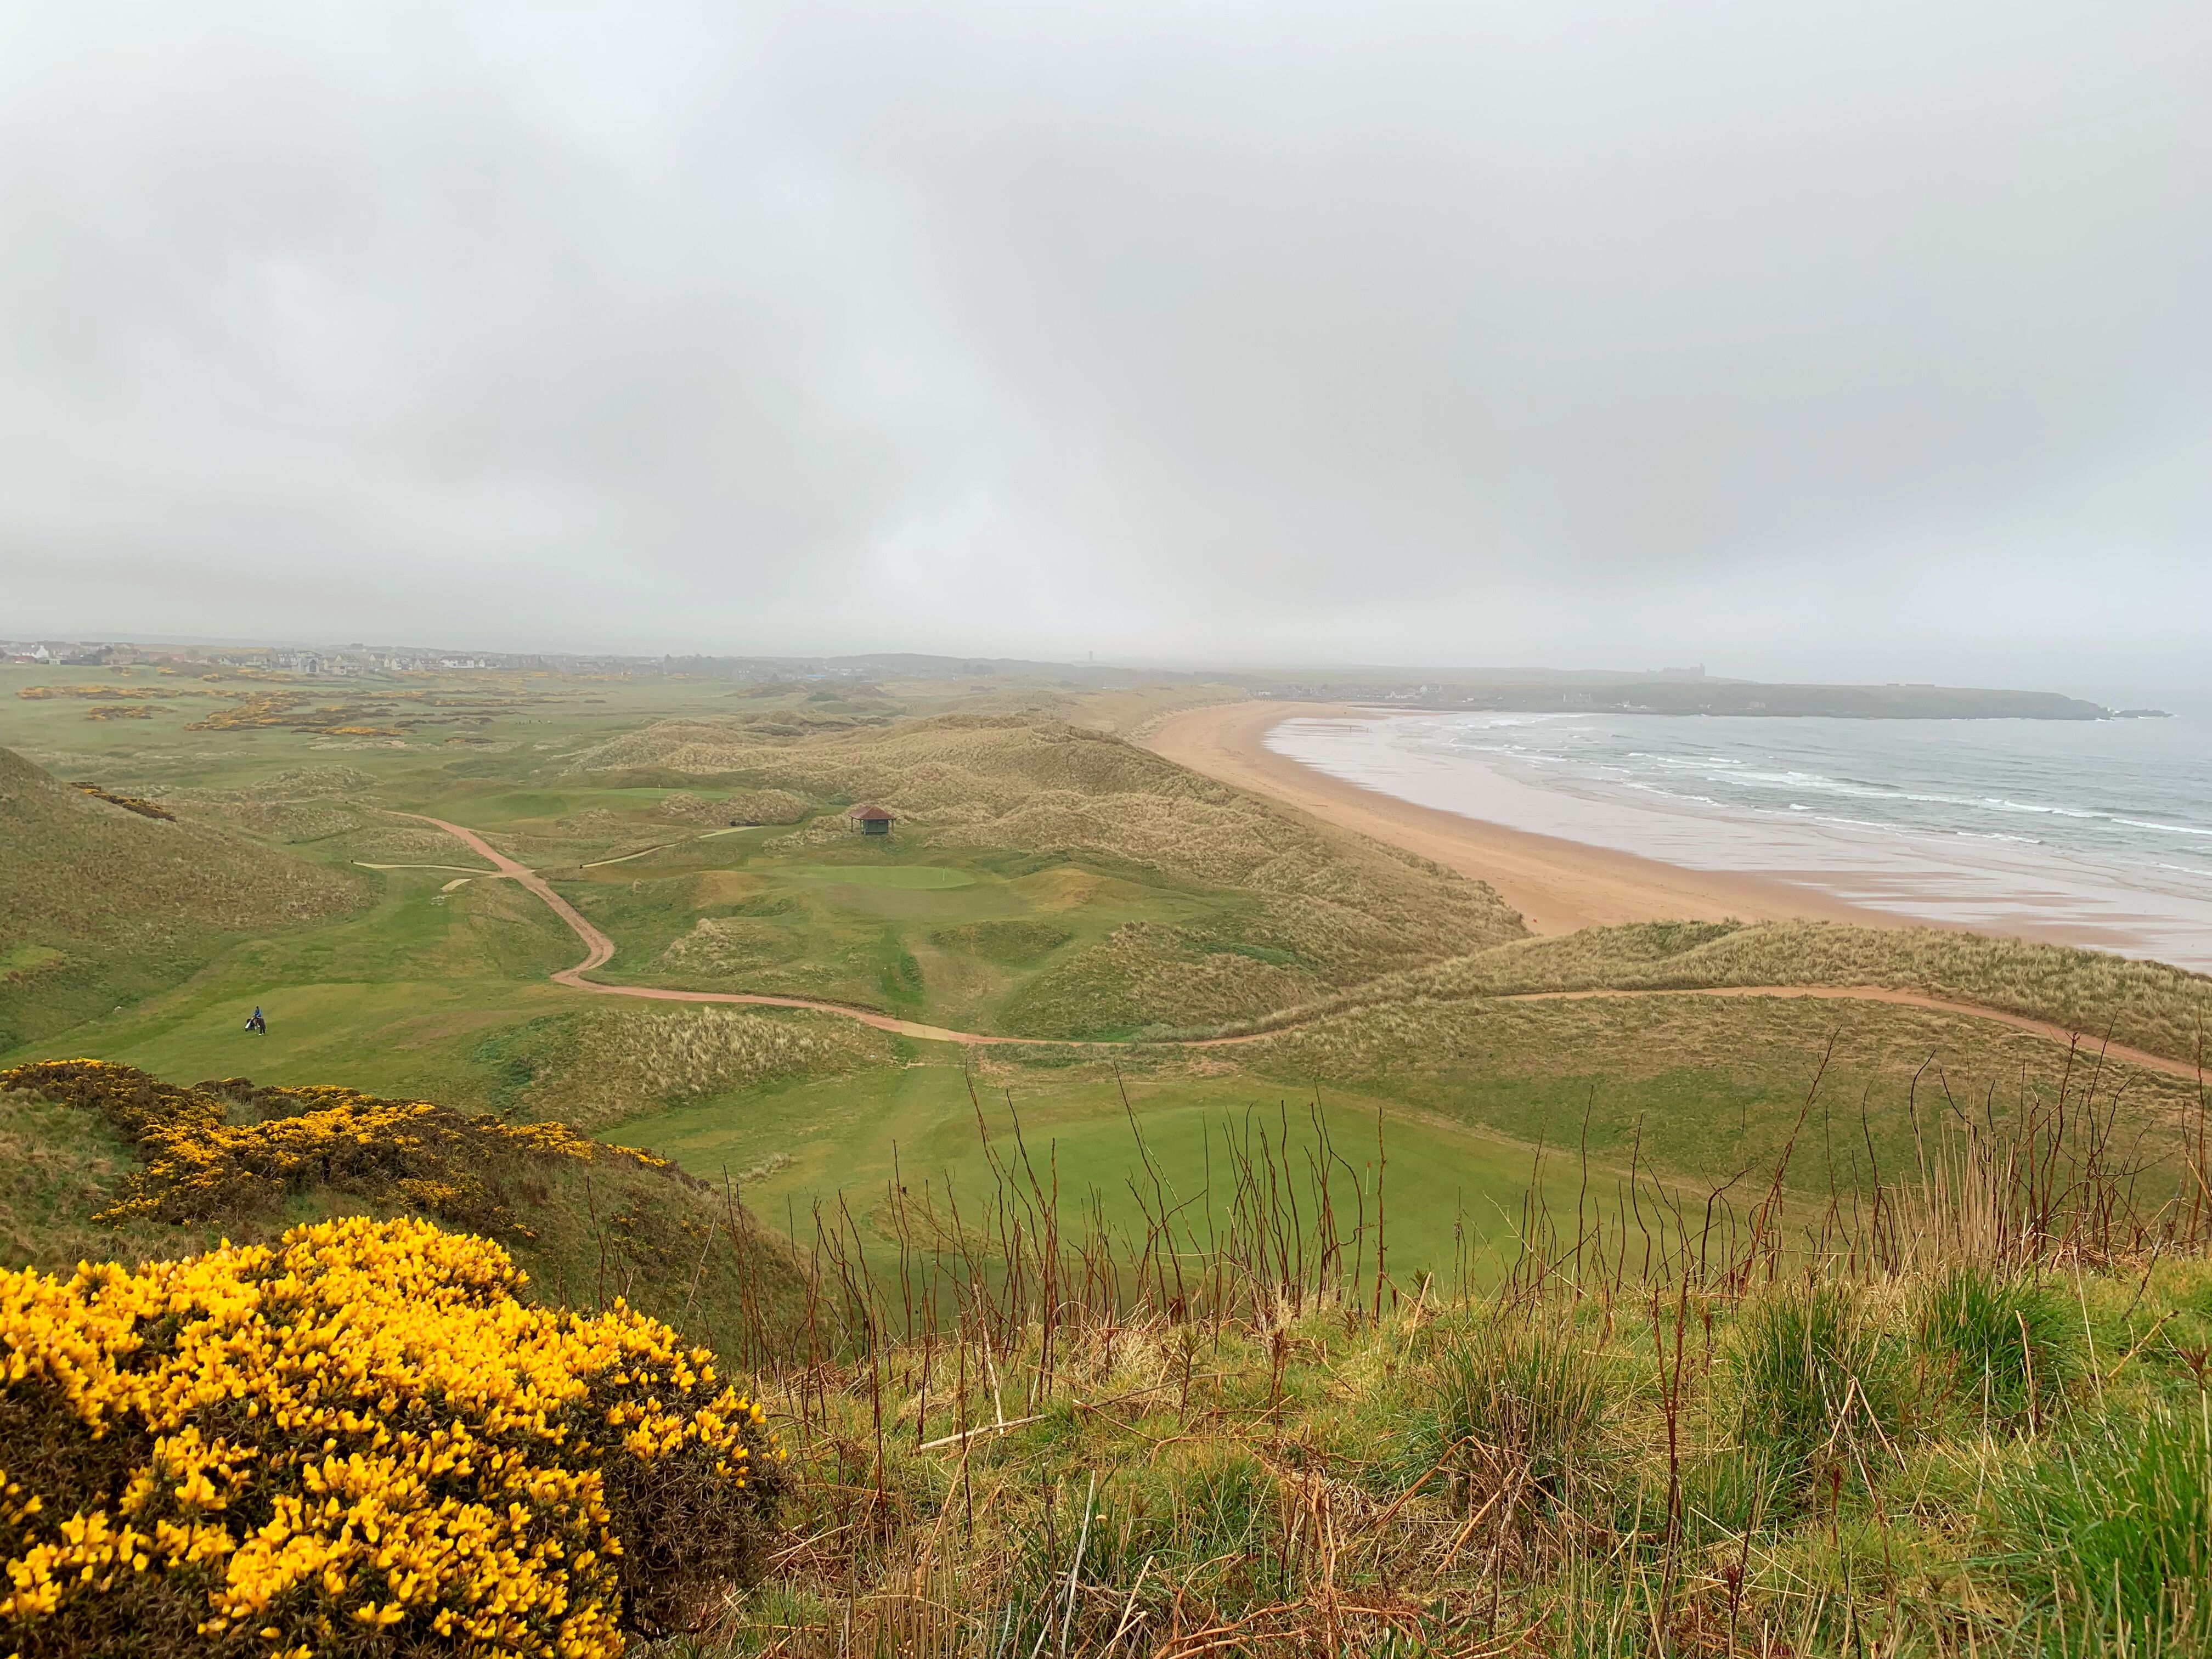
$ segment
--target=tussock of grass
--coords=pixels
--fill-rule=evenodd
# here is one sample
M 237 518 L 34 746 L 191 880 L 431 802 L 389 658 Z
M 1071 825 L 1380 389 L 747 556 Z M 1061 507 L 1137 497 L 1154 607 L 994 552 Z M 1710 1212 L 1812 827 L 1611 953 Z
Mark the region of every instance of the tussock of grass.
M 1733 1357 L 1733 1384 L 1738 1404 L 1737 1443 L 1808 1498 L 1823 1481 L 1838 1486 L 1887 1457 L 1905 1436 L 1910 1386 L 1899 1343 L 1878 1327 L 1849 1288 L 1831 1283 L 1783 1288 L 1754 1304 L 1737 1326 Z
M 2029 1627 L 2044 1651 L 2070 1656 L 2136 1655 L 2159 1659 L 2205 1652 L 2212 1644 L 2212 1398 L 2200 1392 L 2194 1401 L 2155 1401 L 2136 1413 L 2116 1413 L 2085 1425 L 2028 1469 L 2000 1485 L 1990 1509 L 1992 1528 L 2013 1550 L 2005 1560 L 2033 1612 Z
M 1620 1405 L 1606 1360 L 1588 1347 L 1588 1335 L 1554 1313 L 1534 1319 L 1506 1310 L 1443 1342 L 1436 1361 L 1434 1441 L 1455 1490 L 1470 1513 L 1482 1500 L 1498 1498 L 1495 1519 L 1502 1527 L 1549 1513 L 1587 1498 L 1587 1478 L 1613 1457 L 1611 1437 Z
M 1951 1398 L 1975 1419 L 1993 1428 L 2031 1430 L 2048 1421 L 2064 1404 L 2086 1370 L 2082 1325 L 2071 1300 L 2053 1285 L 1970 1261 L 1953 1267 L 1925 1285 L 1915 1332 L 1921 1348 L 1948 1379 Z

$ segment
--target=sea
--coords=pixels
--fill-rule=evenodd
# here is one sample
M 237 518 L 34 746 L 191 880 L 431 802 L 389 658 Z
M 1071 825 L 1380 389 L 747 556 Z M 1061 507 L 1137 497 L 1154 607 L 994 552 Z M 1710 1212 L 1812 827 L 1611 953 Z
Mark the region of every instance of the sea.
M 1668 716 L 1613 714 L 1376 714 L 1364 718 L 1292 718 L 1271 730 L 1270 748 L 1334 776 L 1435 809 L 1691 868 L 1756 874 L 1861 906 L 1929 923 L 2069 943 L 2212 972 L 2212 717 L 2074 721 Z

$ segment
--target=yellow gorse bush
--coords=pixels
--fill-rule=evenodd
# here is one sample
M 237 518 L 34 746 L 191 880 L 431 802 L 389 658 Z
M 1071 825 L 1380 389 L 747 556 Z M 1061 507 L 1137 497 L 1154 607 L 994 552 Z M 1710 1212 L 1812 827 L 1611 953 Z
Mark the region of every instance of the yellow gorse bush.
M 257 1089 L 242 1079 L 182 1089 L 113 1062 L 82 1060 L 37 1063 L 0 1073 L 0 1089 L 33 1091 L 96 1110 L 137 1146 L 145 1164 L 129 1176 L 123 1198 L 102 1215 L 105 1220 L 215 1221 L 266 1207 L 291 1192 L 319 1183 L 424 1210 L 456 1224 L 527 1237 L 495 1189 L 519 1157 L 539 1156 L 590 1163 L 605 1158 L 667 1172 L 667 1161 L 635 1149 L 599 1144 L 552 1121 L 512 1125 L 422 1101 L 390 1100 L 330 1085 Z M 226 1097 L 260 1121 L 232 1123 Z
M 526 1280 L 498 1245 L 419 1221 L 353 1218 L 292 1230 L 276 1247 L 225 1247 L 182 1261 L 82 1265 L 73 1277 L 0 1272 L 0 1653 L 34 1656 L 119 1651 L 307 1656 L 439 1651 L 587 1659 L 621 1652 L 627 1630 L 667 1628 L 748 1564 L 783 1478 L 760 1407 L 717 1380 L 712 1354 L 625 1306 L 586 1317 L 520 1300 Z

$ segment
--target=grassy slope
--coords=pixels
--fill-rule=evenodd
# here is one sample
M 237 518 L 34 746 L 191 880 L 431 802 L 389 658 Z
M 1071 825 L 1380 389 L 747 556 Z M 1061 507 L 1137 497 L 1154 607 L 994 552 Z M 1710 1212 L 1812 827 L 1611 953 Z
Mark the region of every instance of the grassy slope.
M 2106 1109 L 2121 1102 L 2124 1139 L 2154 1186 L 2178 1180 L 2174 1161 L 2199 1114 L 2197 1091 L 2173 1078 L 2119 1063 L 2069 1065 L 2065 1048 L 2045 1039 L 1959 1016 L 1880 1004 L 1686 996 L 1520 1003 L 1407 1001 L 1347 1011 L 1237 1050 L 1253 1071 L 1279 1078 L 1364 1086 L 1416 1108 L 1519 1138 L 1584 1145 L 1602 1162 L 1626 1161 L 1632 1152 L 1672 1171 L 1720 1176 L 1776 1158 L 1808 1099 L 1815 1103 L 1793 1166 L 1793 1180 L 1824 1191 L 1830 1177 L 1853 1189 L 1917 1163 L 1916 1128 L 1931 1142 L 1965 1113 L 2002 1119 L 2094 1097 Z
M 12 967 L 0 983 L 0 1050 L 75 1023 L 191 970 L 241 934 L 284 932 L 343 915 L 367 898 L 365 882 L 265 848 L 247 836 L 211 824 L 157 820 L 94 799 L 9 750 L 0 752 L 0 939 L 6 939 Z
M 2212 1273 L 2201 1259 L 2003 1286 L 1993 1322 L 1942 1323 L 1938 1282 L 1889 1279 L 1833 1297 L 1837 1322 L 1808 1339 L 1802 1294 L 1777 1285 L 1745 1302 L 1692 1295 L 1681 1338 L 1636 1297 L 1408 1307 L 1375 1323 L 1337 1306 L 1273 1325 L 1140 1322 L 1059 1332 L 1048 1381 L 1034 1327 L 987 1370 L 979 1344 L 908 1341 L 827 1389 L 819 1371 L 782 1402 L 806 1482 L 788 1568 L 734 1608 L 708 1653 L 978 1652 L 1001 1646 L 1073 1653 L 1193 1650 L 1231 1631 L 1243 1654 L 1875 1654 L 1892 1659 L 2047 1659 L 2055 1654 L 2201 1654 L 2211 1583 L 2212 1455 L 2199 1358 L 2212 1341 Z M 1983 1367 L 2026 1352 L 2040 1417 L 1989 1408 Z M 1018 1428 L 942 1443 L 997 1411 L 987 1374 Z
M 799 1297 L 792 1260 L 719 1191 L 699 1188 L 669 1176 L 608 1160 L 586 1168 L 567 1158 L 538 1158 L 517 1165 L 499 1192 L 526 1231 L 500 1238 L 532 1279 L 536 1296 L 557 1305 L 595 1307 L 621 1296 L 651 1314 L 676 1321 L 732 1355 L 758 1343 L 759 1332 L 749 1331 L 743 1277 L 729 1243 L 733 1226 L 747 1241 L 754 1304 L 781 1329 Z M 410 1213 L 404 1202 L 319 1187 L 295 1192 L 280 1205 L 192 1225 L 135 1219 L 118 1227 L 95 1218 L 115 1198 L 136 1160 L 131 1148 L 94 1112 L 20 1092 L 0 1091 L 0 1266 L 66 1273 L 82 1260 L 173 1258 L 210 1248 L 225 1237 L 236 1243 L 270 1242 L 289 1226 L 337 1215 Z
M 1674 989 L 1744 986 L 1821 985 L 1905 989 L 2048 1020 L 2095 1039 L 2105 1037 L 2185 1061 L 2194 1061 L 2212 1024 L 2212 977 L 2166 965 L 2069 947 L 1928 928 L 1869 929 L 1830 923 L 1664 922 L 1593 928 L 1565 936 L 1522 941 L 1382 979 L 1305 1011 L 1318 1012 L 1420 1000 L 1454 1001 L 1528 993 L 1595 988 Z
M 844 835 L 833 815 L 796 836 L 708 842 L 595 871 L 574 893 L 629 951 L 630 966 L 650 961 L 664 976 L 712 972 L 757 988 L 834 996 L 940 1018 L 981 1018 L 986 1028 L 1034 1036 L 1118 1036 L 1148 1028 L 1215 1024 L 1519 936 L 1519 921 L 1487 888 L 1206 780 L 1114 738 L 1053 720 L 951 716 L 885 726 L 815 729 L 768 717 L 660 722 L 621 737 L 580 758 L 582 775 L 695 776 L 790 790 L 824 804 L 877 800 L 902 820 L 887 845 Z M 884 884 L 873 872 L 926 863 L 964 878 L 937 890 Z M 671 936 L 687 904 L 705 925 Z M 979 926 L 1012 921 L 1029 927 L 979 933 Z M 738 879 L 700 881 L 714 867 Z
M 611 1139 L 652 1146 L 698 1176 L 736 1181 L 749 1207 L 804 1240 L 811 1234 L 811 1205 L 820 1197 L 877 1222 L 871 1251 L 889 1249 L 882 1212 L 892 1187 L 954 1199 L 969 1217 L 979 1214 L 996 1188 L 983 1138 L 1011 1160 L 1024 1145 L 1042 1183 L 1057 1183 L 1066 1213 L 1088 1212 L 1095 1197 L 1111 1227 L 1142 1227 L 1127 1180 L 1141 1166 L 1135 1132 L 1196 1219 L 1210 1212 L 1224 1230 L 1230 1218 L 1229 1138 L 1247 1136 L 1291 1147 L 1295 1164 L 1323 1149 L 1311 1094 L 1231 1074 L 1211 1076 L 1177 1066 L 1131 1073 L 1099 1065 L 1045 1071 L 1001 1064 L 977 1075 L 944 1045 L 910 1044 L 907 1064 L 858 1076 L 716 1095 L 610 1127 Z M 1463 1249 L 1474 1271 L 1492 1271 L 1531 1182 L 1532 1148 L 1382 1100 L 1332 1089 L 1322 1102 L 1327 1141 L 1341 1160 L 1337 1197 L 1349 1208 L 1354 1185 L 1372 1195 L 1382 1133 L 1391 1260 L 1407 1274 L 1450 1275 Z M 1547 1200 L 1571 1211 L 1579 1173 L 1557 1166 L 1543 1176 Z

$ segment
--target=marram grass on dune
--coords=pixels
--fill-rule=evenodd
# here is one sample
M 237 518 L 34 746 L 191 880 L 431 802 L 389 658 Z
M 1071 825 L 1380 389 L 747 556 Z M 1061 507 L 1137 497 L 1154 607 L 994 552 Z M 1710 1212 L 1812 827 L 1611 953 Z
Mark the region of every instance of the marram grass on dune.
M 623 1305 L 588 1316 L 524 1302 L 525 1279 L 498 1246 L 418 1221 L 355 1218 L 293 1229 L 276 1248 L 228 1246 L 185 1261 L 0 1273 L 0 1650 L 27 1658 L 106 1651 L 307 1656 L 435 1650 L 592 1659 L 623 1651 L 629 1632 L 678 1626 L 750 1562 L 784 1480 L 761 1407 L 717 1377 L 712 1354 Z

